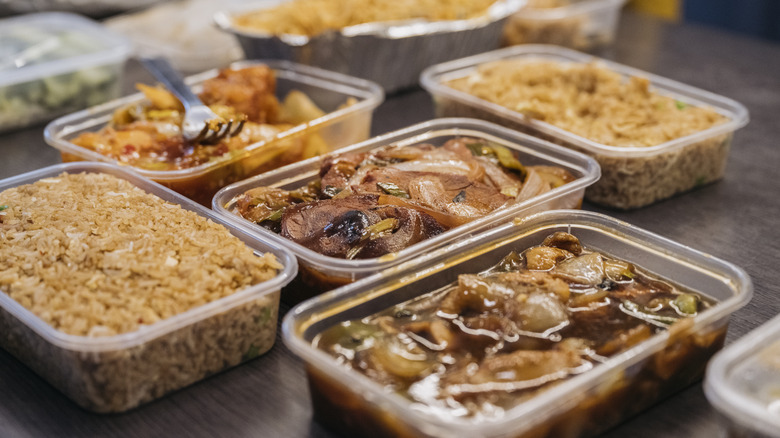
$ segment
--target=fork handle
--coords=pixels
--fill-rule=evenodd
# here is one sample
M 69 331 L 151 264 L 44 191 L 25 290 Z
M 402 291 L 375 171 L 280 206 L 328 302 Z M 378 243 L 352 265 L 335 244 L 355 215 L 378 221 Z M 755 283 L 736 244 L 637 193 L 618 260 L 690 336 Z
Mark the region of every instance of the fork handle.
M 177 73 L 166 59 L 159 57 L 151 58 L 141 57 L 139 60 L 150 73 L 180 100 L 186 110 L 198 105 L 202 105 L 201 101 L 190 89 L 184 82 L 181 76 Z

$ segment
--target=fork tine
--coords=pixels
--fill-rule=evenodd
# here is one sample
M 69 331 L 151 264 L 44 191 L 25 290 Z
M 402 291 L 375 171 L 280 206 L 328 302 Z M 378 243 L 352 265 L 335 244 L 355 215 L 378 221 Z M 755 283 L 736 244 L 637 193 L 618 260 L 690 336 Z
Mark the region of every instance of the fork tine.
M 230 128 L 230 126 L 231 122 L 229 121 L 226 123 L 220 123 L 219 127 L 218 129 L 214 131 L 214 143 L 218 143 L 228 135 Z
M 209 133 L 209 127 L 206 123 L 198 134 L 193 140 L 192 138 L 192 142 L 195 143 L 203 142 L 204 139 L 208 137 Z
M 245 123 L 245 119 L 234 120 L 233 118 L 225 122 L 213 120 L 207 123 L 197 136 L 192 141 L 197 143 L 206 144 L 214 144 L 218 143 L 224 139 L 234 136 L 241 132 Z
M 234 128 L 230 133 L 229 136 L 232 137 L 238 135 L 242 130 L 244 126 L 246 120 L 244 119 L 240 119 L 237 123 Z
M 219 121 L 215 120 L 209 120 L 206 124 L 204 136 L 198 141 L 203 144 L 214 144 L 220 141 L 220 132 L 223 128 L 223 123 Z

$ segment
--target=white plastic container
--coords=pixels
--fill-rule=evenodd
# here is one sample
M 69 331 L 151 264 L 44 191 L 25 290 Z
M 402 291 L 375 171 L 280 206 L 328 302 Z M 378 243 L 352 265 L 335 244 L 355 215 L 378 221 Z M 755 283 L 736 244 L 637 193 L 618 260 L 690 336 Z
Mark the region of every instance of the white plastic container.
M 569 49 L 544 45 L 520 45 L 440 64 L 425 70 L 421 77 L 421 84 L 432 96 L 435 103 L 437 116 L 475 117 L 496 122 L 583 152 L 596 158 L 602 169 L 601 179 L 586 191 L 586 199 L 613 208 L 628 209 L 642 207 L 719 179 L 723 176 L 734 132 L 748 123 L 748 111 L 744 106 L 733 100 L 639 70 Z M 725 122 L 704 130 L 654 146 L 642 147 L 619 147 L 602 144 L 536 119 L 529 118 L 518 112 L 449 87 L 444 82 L 467 76 L 481 65 L 500 60 L 554 61 L 564 64 L 597 62 L 602 66 L 627 78 L 633 76 L 647 78 L 655 92 L 672 98 L 685 105 L 706 106 L 725 117 Z
M 306 362 L 316 420 L 349 436 L 500 437 L 578 437 L 595 435 L 701 378 L 707 361 L 721 346 L 725 337 L 730 314 L 747 303 L 752 296 L 752 284 L 745 272 L 736 266 L 612 218 L 595 213 L 569 210 L 540 213 L 469 238 L 298 305 L 285 316 L 282 327 L 284 343 Z M 545 237 L 557 231 L 570 232 L 579 238 L 583 246 L 635 264 L 652 273 L 712 299 L 716 303 L 697 315 L 658 333 L 585 372 L 550 388 L 506 411 L 498 419 L 466 418 L 421 411 L 410 401 L 360 373 L 346 367 L 329 354 L 312 346 L 312 341 L 318 333 L 341 322 L 365 317 L 452 283 L 459 274 L 480 272 L 492 266 L 512 250 L 520 251 L 542 242 Z
M 585 51 L 595 50 L 610 45 L 614 40 L 621 9 L 627 0 L 573 0 L 564 2 L 562 6 L 546 8 L 534 8 L 534 2 L 530 2 L 528 6 L 511 16 L 504 28 L 503 44 L 507 45 L 526 44 L 553 44 Z
M 0 132 L 20 128 L 52 119 L 61 115 L 118 98 L 125 61 L 131 52 L 129 42 L 122 37 L 107 30 L 95 21 L 70 13 L 37 13 L 0 20 L 0 111 Z
M 147 192 L 198 214 L 222 225 L 257 253 L 273 253 L 283 266 L 274 279 L 248 287 L 233 294 L 143 327 L 135 331 L 112 336 L 94 337 L 71 335 L 55 329 L 0 290 L 0 345 L 81 406 L 97 412 L 121 412 L 157 398 L 264 353 L 274 344 L 277 324 L 280 289 L 295 277 L 297 266 L 295 257 L 288 251 L 222 219 L 209 210 L 177 194 L 130 171 L 110 164 L 85 162 L 55 165 L 0 181 L 0 191 L 64 173 L 96 172 L 109 174 L 128 181 Z M 249 347 L 246 351 L 239 351 L 241 345 Z M 254 321 L 257 325 L 253 327 L 246 321 Z
M 285 299 L 295 302 L 370 275 L 418 256 L 456 240 L 461 239 L 515 217 L 558 208 L 579 208 L 585 188 L 596 181 L 599 175 L 598 165 L 592 158 L 487 122 L 470 119 L 436 119 L 377 137 L 344 149 L 338 152 L 361 152 L 392 144 L 409 145 L 424 143 L 442 144 L 448 140 L 461 136 L 484 139 L 505 146 L 518 154 L 518 159 L 524 164 L 532 165 L 541 164 L 559 166 L 571 172 L 575 180 L 541 195 L 497 210 L 490 214 L 410 246 L 398 252 L 375 258 L 350 260 L 325 256 L 280 236 L 232 213 L 234 197 L 252 188 L 266 186 L 288 189 L 302 187 L 319 176 L 320 159 L 311 159 L 245 180 L 224 188 L 214 198 L 212 207 L 216 213 L 229 220 L 247 226 L 255 232 L 288 248 L 299 257 L 300 268 L 299 277 L 289 290 L 285 290 Z
M 727 347 L 717 354 L 709 364 L 704 384 L 704 391 L 711 404 L 727 419 L 730 429 L 738 437 L 780 437 L 780 316 L 777 316 Z
M 382 102 L 384 95 L 380 87 L 371 82 L 332 72 L 284 61 L 242 61 L 230 65 L 235 69 L 263 63 L 270 66 L 276 75 L 276 96 L 282 98 L 293 89 L 304 92 L 317 106 L 327 113 L 323 116 L 280 133 L 276 138 L 247 146 L 240 154 L 229 154 L 195 167 L 185 169 L 159 171 L 134 168 L 139 174 L 174 190 L 204 205 L 209 205 L 214 194 L 221 188 L 229 184 L 298 160 L 282 154 L 294 139 L 316 132 L 332 151 L 369 138 L 373 110 Z M 45 128 L 44 135 L 46 142 L 61 151 L 63 161 L 91 160 L 117 163 L 117 161 L 86 148 L 78 146 L 69 141 L 84 132 L 98 131 L 109 123 L 114 111 L 125 106 L 143 101 L 144 97 L 139 93 L 57 119 Z M 187 83 L 195 89 L 207 79 L 218 75 L 215 69 L 187 78 Z M 354 104 L 342 107 L 349 98 L 356 99 Z

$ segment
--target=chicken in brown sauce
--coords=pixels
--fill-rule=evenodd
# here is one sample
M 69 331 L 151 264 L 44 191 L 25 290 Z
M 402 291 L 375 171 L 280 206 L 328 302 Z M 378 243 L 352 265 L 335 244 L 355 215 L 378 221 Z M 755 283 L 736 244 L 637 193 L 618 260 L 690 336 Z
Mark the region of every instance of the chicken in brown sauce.
M 339 363 L 362 373 L 393 391 L 431 410 L 464 417 L 497 415 L 557 383 L 591 369 L 614 355 L 627 350 L 678 322 L 693 316 L 711 305 L 711 301 L 671 283 L 632 264 L 586 248 L 571 234 L 557 231 L 538 245 L 520 253 L 512 252 L 496 265 L 480 274 L 460 274 L 456 284 L 423 295 L 368 317 L 339 324 L 320 333 L 313 341 L 313 345 L 336 357 Z

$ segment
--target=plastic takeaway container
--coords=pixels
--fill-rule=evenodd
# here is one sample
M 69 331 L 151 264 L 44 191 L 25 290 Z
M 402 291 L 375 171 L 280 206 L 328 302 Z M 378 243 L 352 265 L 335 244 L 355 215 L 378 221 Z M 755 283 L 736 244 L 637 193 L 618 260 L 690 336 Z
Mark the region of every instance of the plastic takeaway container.
M 117 98 L 120 94 L 123 69 L 130 52 L 130 44 L 126 39 L 109 31 L 93 20 L 72 13 L 35 13 L 0 20 L 0 116 L 0 132 L 21 128 Z
M 585 188 L 597 180 L 599 173 L 597 164 L 592 158 L 484 121 L 452 118 L 433 120 L 380 136 L 344 149 L 338 152 L 353 152 L 366 151 L 392 144 L 411 145 L 422 143 L 442 144 L 451 139 L 464 136 L 495 142 L 512 150 L 524 165 L 553 165 L 562 167 L 572 173 L 575 180 L 536 197 L 497 210 L 490 214 L 410 246 L 400 251 L 375 258 L 349 260 L 325 256 L 280 236 L 232 213 L 235 197 L 254 187 L 267 186 L 292 189 L 305 186 L 319 177 L 320 159 L 311 159 L 258 176 L 224 188 L 215 196 L 212 208 L 219 214 L 229 220 L 247 226 L 254 231 L 287 247 L 298 256 L 300 266 L 299 277 L 284 294 L 283 299 L 295 302 L 359 279 L 418 256 L 455 240 L 462 239 L 514 217 L 557 208 L 579 208 Z
M 757 437 L 780 437 L 780 316 L 777 316 L 727 347 L 716 355 L 708 367 L 704 385 L 704 391 L 709 401 L 725 418 L 734 436 Z
M 503 44 L 507 45 L 526 44 L 553 44 L 585 51 L 595 50 L 608 46 L 614 41 L 621 9 L 627 0 L 593 0 L 535 1 L 531 0 L 526 7 L 511 16 L 504 28 Z M 546 7 L 537 7 L 541 3 Z
M 285 249 L 223 220 L 209 210 L 164 187 L 127 170 L 110 164 L 84 162 L 55 165 L 0 181 L 0 191 L 67 173 L 105 173 L 128 181 L 145 191 L 224 226 L 257 254 L 272 252 L 283 266 L 275 277 L 171 317 L 143 326 L 138 330 L 105 337 L 76 336 L 55 329 L 4 293 L 0 293 L 0 345 L 85 409 L 103 413 L 125 411 L 251 359 L 269 350 L 275 341 L 280 291 L 296 275 L 297 265 L 295 257 Z
M 587 200 L 610 207 L 625 209 L 642 207 L 719 179 L 723 176 L 734 132 L 748 123 L 748 110 L 736 101 L 646 72 L 562 47 L 543 45 L 520 45 L 440 64 L 425 70 L 421 76 L 421 85 L 432 94 L 438 116 L 461 116 L 482 118 L 532 134 L 583 152 L 596 158 L 602 169 L 602 178 L 585 193 Z M 625 79 L 636 76 L 648 79 L 652 90 L 659 94 L 671 97 L 682 106 L 706 106 L 724 117 L 725 121 L 708 129 L 653 146 L 633 147 L 619 147 L 602 144 L 500 105 L 448 87 L 446 82 L 473 74 L 481 65 L 501 60 L 553 61 L 563 64 L 596 62 L 607 69 L 620 74 Z
M 456 436 L 485 437 L 578 437 L 595 435 L 701 378 L 708 359 L 721 347 L 726 334 L 730 314 L 747 303 L 752 295 L 752 284 L 745 272 L 731 264 L 612 218 L 591 212 L 564 210 L 540 213 L 475 236 L 298 305 L 285 316 L 282 327 L 284 343 L 306 362 L 316 421 L 349 435 L 449 437 Z M 339 362 L 334 357 L 312 346 L 313 339 L 324 330 L 342 322 L 362 318 L 453 283 L 459 274 L 480 272 L 494 265 L 512 250 L 520 251 L 542 242 L 545 237 L 557 231 L 570 232 L 579 238 L 583 246 L 631 262 L 661 277 L 712 299 L 715 304 L 694 317 L 683 320 L 584 372 L 538 393 L 495 417 L 456 417 L 449 411 L 426 409 Z
M 373 110 L 382 102 L 384 95 L 380 87 L 368 81 L 324 70 L 283 61 L 241 61 L 230 65 L 234 68 L 241 68 L 264 63 L 273 69 L 276 77 L 276 96 L 282 99 L 292 90 L 302 91 L 320 108 L 325 111 L 325 115 L 280 133 L 273 139 L 249 145 L 239 153 L 228 154 L 195 167 L 175 170 L 153 170 L 134 168 L 139 174 L 174 190 L 204 205 L 209 205 L 214 194 L 221 188 L 229 184 L 304 158 L 306 153 L 289 153 L 294 142 L 310 134 L 318 134 L 331 151 L 369 138 Z M 44 136 L 48 144 L 60 150 L 64 161 L 85 160 L 111 162 L 117 162 L 95 151 L 73 144 L 70 140 L 85 132 L 95 132 L 110 123 L 114 111 L 143 101 L 144 97 L 139 93 L 57 119 L 45 127 Z M 217 70 L 211 70 L 188 78 L 187 82 L 196 91 L 205 80 L 217 75 Z M 352 98 L 355 103 L 344 106 Z

